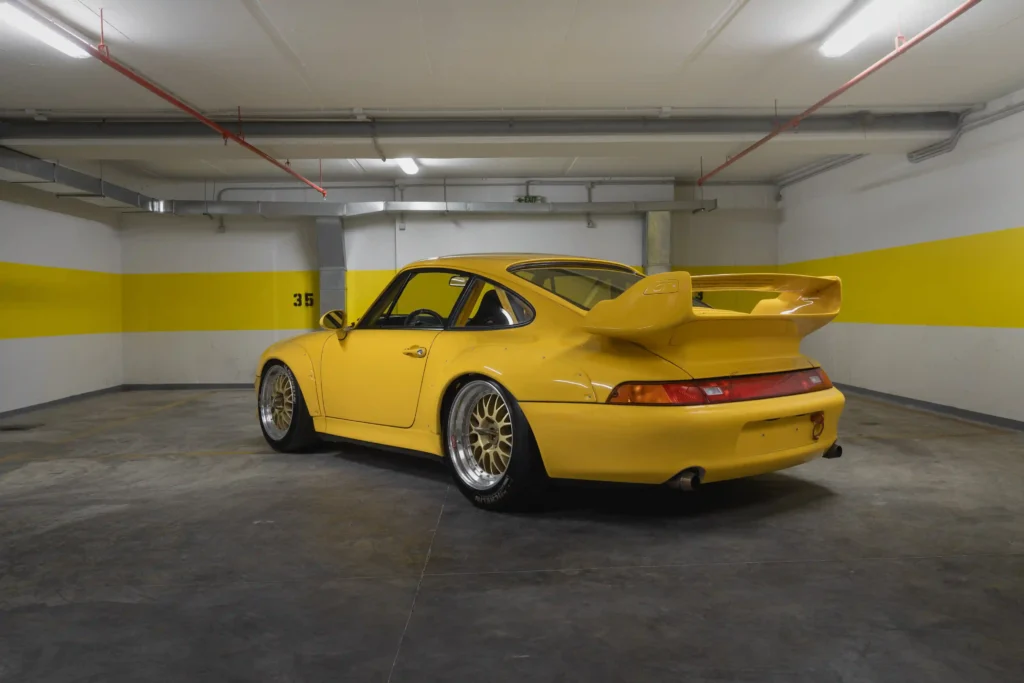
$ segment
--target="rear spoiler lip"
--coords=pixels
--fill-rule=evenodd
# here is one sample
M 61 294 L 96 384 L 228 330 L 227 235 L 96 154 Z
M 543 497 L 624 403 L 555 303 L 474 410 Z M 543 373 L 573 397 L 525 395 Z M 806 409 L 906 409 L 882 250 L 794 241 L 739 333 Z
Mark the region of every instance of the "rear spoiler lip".
M 715 321 L 739 321 L 790 320 L 794 325 L 793 334 L 802 337 L 830 322 L 839 313 L 841 301 L 841 280 L 834 276 L 823 277 L 781 273 L 756 273 L 692 276 L 686 271 L 671 271 L 644 278 L 618 297 L 598 303 L 584 316 L 583 328 L 593 334 L 639 342 L 667 335 L 671 337 L 674 330 L 693 324 L 707 325 Z M 738 291 L 777 292 L 780 296 L 759 302 L 750 313 L 730 312 L 724 315 L 704 316 L 697 314 L 693 306 L 693 291 Z
M 749 291 L 772 292 L 796 292 L 811 294 L 840 281 L 838 276 L 812 276 L 799 274 L 777 273 L 746 273 L 742 274 L 719 274 L 690 276 L 692 291 Z

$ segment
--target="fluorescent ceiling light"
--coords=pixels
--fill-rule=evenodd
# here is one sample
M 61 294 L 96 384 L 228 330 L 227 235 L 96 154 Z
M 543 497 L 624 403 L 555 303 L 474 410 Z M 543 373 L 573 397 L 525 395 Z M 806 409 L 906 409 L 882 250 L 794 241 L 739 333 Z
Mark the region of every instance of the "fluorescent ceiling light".
M 418 174 L 419 168 L 413 159 L 409 158 L 396 158 L 395 160 L 403 171 L 407 174 L 411 175 Z
M 824 43 L 820 46 L 819 51 L 823 56 L 831 58 L 839 57 L 848 53 L 872 34 L 880 30 L 886 22 L 885 20 L 898 10 L 892 0 L 874 0 L 853 16 L 826 39 Z
M 38 20 L 9 3 L 0 3 L 0 20 L 28 34 L 67 55 L 74 58 L 86 58 L 90 55 L 79 46 L 53 28 Z

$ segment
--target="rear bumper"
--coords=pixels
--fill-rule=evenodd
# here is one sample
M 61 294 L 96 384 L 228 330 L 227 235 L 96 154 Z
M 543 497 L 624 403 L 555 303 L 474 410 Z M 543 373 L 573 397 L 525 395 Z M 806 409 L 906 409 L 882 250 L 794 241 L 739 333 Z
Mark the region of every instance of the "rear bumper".
M 657 484 L 663 483 L 685 468 L 699 467 L 706 473 L 702 481 L 711 482 L 755 475 L 791 467 L 818 457 L 837 439 L 838 422 L 846 399 L 835 388 L 803 395 L 708 406 L 649 406 L 572 403 L 525 403 L 521 405 L 535 435 L 549 476 L 560 478 Z M 823 413 L 825 429 L 814 440 L 811 414 Z

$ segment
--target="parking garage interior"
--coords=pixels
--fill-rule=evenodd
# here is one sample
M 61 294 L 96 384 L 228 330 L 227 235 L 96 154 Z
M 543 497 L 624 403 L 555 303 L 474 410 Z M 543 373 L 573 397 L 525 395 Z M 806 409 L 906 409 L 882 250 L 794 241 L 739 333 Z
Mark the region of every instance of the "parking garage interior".
M 308 0 L 0 0 L 0 681 L 1020 681 L 1024 672 L 1024 392 L 1024 203 L 1018 181 L 1024 142 L 1024 6 L 1013 0 L 390 0 L 383 2 Z M 843 456 L 682 492 L 664 487 L 557 480 L 529 510 L 497 513 L 476 508 L 459 494 L 441 457 L 330 439 L 307 453 L 276 453 L 261 434 L 254 383 L 259 356 L 272 344 L 315 329 L 329 310 L 358 321 L 400 269 L 423 258 L 493 252 L 554 254 L 622 263 L 646 273 L 838 275 L 843 305 L 834 321 L 804 338 L 801 348 L 847 397 L 838 430 Z M 703 300 L 714 308 L 750 313 L 757 294 L 708 291 Z

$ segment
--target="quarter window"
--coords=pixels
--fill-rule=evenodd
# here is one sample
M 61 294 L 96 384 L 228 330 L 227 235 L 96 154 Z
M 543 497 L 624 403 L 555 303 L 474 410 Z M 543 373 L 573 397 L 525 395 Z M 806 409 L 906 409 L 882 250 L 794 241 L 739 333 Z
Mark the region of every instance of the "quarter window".
M 478 329 L 500 329 L 525 324 L 533 320 L 533 311 L 519 296 L 507 290 L 480 279 L 475 279 L 467 296 L 465 303 L 453 324 L 453 328 Z

